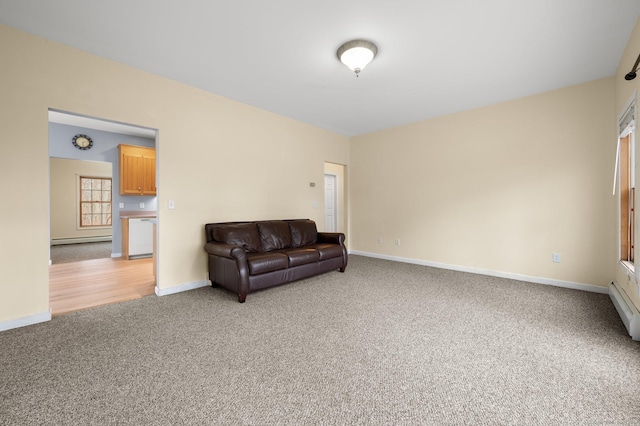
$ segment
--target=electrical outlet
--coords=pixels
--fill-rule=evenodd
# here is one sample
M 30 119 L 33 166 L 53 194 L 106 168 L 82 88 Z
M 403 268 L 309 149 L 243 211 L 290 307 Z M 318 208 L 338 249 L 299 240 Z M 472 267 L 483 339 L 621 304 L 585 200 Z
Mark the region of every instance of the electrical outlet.
M 139 208 L 142 209 L 145 207 L 145 203 L 141 203 L 143 202 L 139 203 Z
M 119 208 L 122 209 L 125 207 L 125 203 L 121 202 L 119 204 Z
M 378 244 L 382 244 L 383 242 L 383 241 L 382 237 L 377 237 L 377 242 Z
M 174 200 L 168 200 L 168 209 L 173 209 L 175 208 L 175 204 Z
M 398 246 L 400 245 L 400 239 L 396 239 L 395 241 L 395 245 Z
M 552 256 L 552 261 L 555 263 L 559 263 L 561 262 L 561 258 L 559 253 L 553 253 Z

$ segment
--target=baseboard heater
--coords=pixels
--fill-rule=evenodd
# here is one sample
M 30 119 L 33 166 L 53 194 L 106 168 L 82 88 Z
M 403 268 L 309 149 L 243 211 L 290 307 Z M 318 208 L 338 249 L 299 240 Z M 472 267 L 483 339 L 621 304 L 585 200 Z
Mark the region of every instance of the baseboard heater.
M 50 244 L 53 245 L 80 244 L 78 243 L 106 242 L 109 242 L 113 240 L 111 234 L 106 236 L 85 237 L 67 238 L 52 239 Z
M 623 290 L 619 288 L 615 282 L 612 282 L 609 286 L 609 295 L 627 330 L 632 339 L 636 341 L 640 341 L 640 314 Z

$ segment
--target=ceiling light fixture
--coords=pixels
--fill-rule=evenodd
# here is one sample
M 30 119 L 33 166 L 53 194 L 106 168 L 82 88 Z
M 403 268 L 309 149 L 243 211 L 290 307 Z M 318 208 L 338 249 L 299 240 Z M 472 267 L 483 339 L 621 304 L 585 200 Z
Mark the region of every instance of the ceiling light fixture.
M 374 59 L 378 51 L 377 46 L 372 42 L 365 40 L 358 39 L 347 42 L 340 46 L 337 51 L 337 56 L 341 62 L 354 71 L 357 77 L 362 70 L 368 64 Z

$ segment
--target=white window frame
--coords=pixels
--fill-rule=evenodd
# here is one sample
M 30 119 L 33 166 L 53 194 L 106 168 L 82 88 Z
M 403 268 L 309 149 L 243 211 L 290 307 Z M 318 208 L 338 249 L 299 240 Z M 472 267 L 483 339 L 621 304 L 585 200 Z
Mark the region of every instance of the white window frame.
M 630 168 L 629 173 L 629 178 L 631 185 L 635 193 L 636 179 L 636 169 L 638 159 L 636 155 L 636 140 L 635 136 L 637 124 L 637 104 L 636 99 L 637 95 L 634 91 L 634 93 L 625 106 L 618 118 L 618 144 L 616 154 L 616 159 L 614 181 L 614 194 L 618 188 L 617 202 L 618 210 L 617 231 L 618 239 L 618 259 L 623 266 L 632 273 L 635 274 L 636 258 L 634 249 L 634 258 L 633 262 L 623 259 L 627 257 L 622 251 L 622 239 L 620 231 L 622 227 L 621 192 L 620 187 L 622 183 L 620 177 L 622 164 L 620 164 L 620 145 L 623 138 L 630 136 L 629 147 Z M 631 243 L 635 249 L 638 239 L 637 215 L 635 211 L 638 206 L 636 194 L 633 201 L 634 209 L 633 219 L 634 239 Z

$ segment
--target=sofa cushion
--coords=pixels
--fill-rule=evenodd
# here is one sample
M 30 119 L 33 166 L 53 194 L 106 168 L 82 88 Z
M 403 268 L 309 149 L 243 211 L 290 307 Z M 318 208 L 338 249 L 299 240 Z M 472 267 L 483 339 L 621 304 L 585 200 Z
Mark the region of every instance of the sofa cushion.
M 318 251 L 314 249 L 310 248 L 293 248 L 282 251 L 289 259 L 289 267 L 292 267 L 304 264 L 316 262 L 320 261 L 320 255 Z
M 250 275 L 257 275 L 287 268 L 289 262 L 288 258 L 285 254 L 281 253 L 269 252 L 271 253 L 249 253 L 247 256 L 247 261 Z
M 292 247 L 298 247 L 305 246 L 316 243 L 317 237 L 317 230 L 315 222 L 311 220 L 297 220 L 289 222 L 289 227 L 291 231 L 292 243 Z
M 343 251 L 341 245 L 331 244 L 314 244 L 309 247 L 314 249 L 318 251 L 320 256 L 320 260 L 323 260 L 331 258 L 340 257 L 343 255 Z
M 289 248 L 292 246 L 291 233 L 287 222 L 281 221 L 266 221 L 264 222 L 258 222 L 257 224 L 260 236 L 262 251 L 265 252 Z
M 216 227 L 213 231 L 213 236 L 216 240 L 226 244 L 242 246 L 248 253 L 261 251 L 260 234 L 258 233 L 258 229 L 255 223 L 240 223 L 236 224 L 227 224 Z

